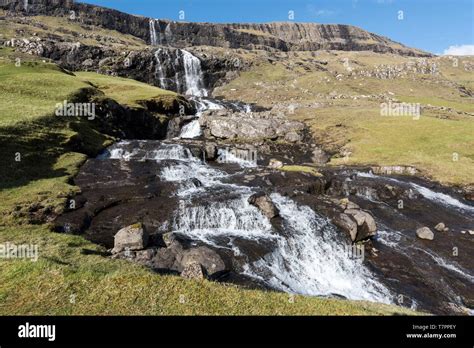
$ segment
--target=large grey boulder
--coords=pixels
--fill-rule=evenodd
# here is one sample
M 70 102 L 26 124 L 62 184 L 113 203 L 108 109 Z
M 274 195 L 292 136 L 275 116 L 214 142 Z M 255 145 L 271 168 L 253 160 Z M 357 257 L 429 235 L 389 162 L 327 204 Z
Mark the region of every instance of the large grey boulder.
M 186 250 L 185 250 L 180 254 L 177 255 L 177 261 L 179 262 L 181 270 L 182 271 L 191 264 L 196 263 L 201 265 L 205 271 L 207 275 L 212 277 L 215 274 L 226 270 L 226 267 L 222 259 L 216 252 L 211 249 L 203 246 Z
M 355 241 L 357 237 L 357 231 L 358 227 L 356 222 L 350 217 L 346 214 L 342 213 L 334 217 L 332 221 L 337 226 L 350 235 L 352 241 Z
M 377 229 L 375 221 L 371 214 L 365 211 L 357 209 L 345 209 L 344 213 L 352 217 L 356 222 L 358 227 L 357 236 L 354 241 L 357 242 L 371 237 L 376 235 Z
M 145 249 L 148 243 L 149 236 L 142 224 L 134 224 L 121 229 L 117 233 L 114 238 L 114 248 L 112 249 L 112 253 L 118 253 L 122 251 L 127 250 L 132 251 Z
M 301 122 L 293 121 L 279 117 L 274 117 L 270 112 L 262 112 L 249 114 L 243 113 L 234 113 L 230 110 L 226 115 L 222 115 L 223 110 L 219 110 L 219 114 L 215 111 L 209 111 L 204 113 L 199 120 L 200 124 L 204 129 L 204 133 L 208 138 L 229 139 L 264 140 L 274 140 L 278 139 L 293 143 L 301 141 L 303 138 L 302 132 L 305 127 Z
M 337 215 L 331 220 L 334 224 L 349 234 L 353 242 L 357 242 L 368 239 L 376 235 L 377 231 L 377 227 L 374 219 L 371 214 L 367 212 L 360 209 L 354 208 L 356 209 L 345 209 L 343 213 Z M 348 202 L 344 202 L 346 206 L 356 207 L 358 206 L 347 201 Z

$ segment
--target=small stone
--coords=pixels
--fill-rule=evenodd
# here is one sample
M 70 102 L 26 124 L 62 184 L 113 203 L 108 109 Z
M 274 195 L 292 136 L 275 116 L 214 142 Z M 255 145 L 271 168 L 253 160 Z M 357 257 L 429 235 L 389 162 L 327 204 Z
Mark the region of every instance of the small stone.
M 283 167 L 283 163 L 282 162 L 275 159 L 270 159 L 269 166 L 269 167 L 277 169 L 279 169 Z
M 428 240 L 433 240 L 434 238 L 434 233 L 427 227 L 423 227 L 416 230 L 416 235 L 417 233 L 418 238 Z
M 444 231 L 446 227 L 444 223 L 442 222 L 438 223 L 434 228 L 435 230 L 440 232 Z
M 474 230 L 470 230 L 468 231 L 470 235 L 474 235 Z

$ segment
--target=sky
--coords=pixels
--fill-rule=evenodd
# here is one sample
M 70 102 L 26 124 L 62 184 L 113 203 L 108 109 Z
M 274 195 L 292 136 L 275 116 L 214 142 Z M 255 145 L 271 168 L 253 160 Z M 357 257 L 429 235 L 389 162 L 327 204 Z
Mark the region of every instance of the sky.
M 264 22 L 285 21 L 346 24 L 354 25 L 402 43 L 408 46 L 422 49 L 437 54 L 474 54 L 474 0 L 82 0 L 84 2 L 120 10 L 128 13 L 161 19 L 178 20 L 193 22 L 216 22 L 220 23 L 241 22 Z

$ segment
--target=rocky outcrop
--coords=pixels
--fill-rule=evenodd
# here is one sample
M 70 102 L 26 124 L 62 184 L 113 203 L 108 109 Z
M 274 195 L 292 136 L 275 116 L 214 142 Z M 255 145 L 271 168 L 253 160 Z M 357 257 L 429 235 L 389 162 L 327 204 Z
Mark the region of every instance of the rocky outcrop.
M 112 47 L 87 45 L 76 42 L 66 42 L 50 39 L 43 39 L 39 37 L 33 37 L 29 39 L 11 39 L 4 42 L 5 46 L 12 47 L 21 52 L 50 59 L 56 62 L 62 68 L 73 71 L 91 71 L 113 76 L 118 76 L 130 78 L 153 85 L 184 94 L 186 85 L 184 51 L 176 48 L 166 47 L 124 51 Z M 248 67 L 244 62 L 235 64 L 237 58 L 233 55 L 224 55 L 220 56 L 209 54 L 204 48 L 188 49 L 196 55 L 200 61 L 203 75 L 202 79 L 204 88 L 210 89 L 233 77 L 232 72 L 237 72 Z
M 337 50 L 358 51 L 367 50 L 383 53 L 392 53 L 411 56 L 430 56 L 430 54 L 416 49 L 409 48 L 386 38 L 349 25 L 305 23 L 282 22 L 278 23 L 248 24 L 219 24 L 178 22 L 162 20 L 158 20 L 126 14 L 118 11 L 92 5 L 64 0 L 30 0 L 26 9 L 23 0 L 8 0 L 1 3 L 0 8 L 27 14 L 38 14 L 54 16 L 70 16 L 74 10 L 74 20 L 83 24 L 99 26 L 135 36 L 151 44 L 169 45 L 177 47 L 199 46 L 203 45 L 230 48 L 259 49 L 270 50 L 293 51 Z
M 290 143 L 295 143 L 300 142 L 303 138 L 303 131 L 306 127 L 303 123 L 295 121 L 290 121 L 283 117 L 276 117 L 269 111 L 247 114 L 249 113 L 235 113 L 222 110 L 205 112 L 199 120 L 201 127 L 203 127 L 205 136 L 219 139 L 242 140 L 254 141 L 259 140 L 281 140 Z

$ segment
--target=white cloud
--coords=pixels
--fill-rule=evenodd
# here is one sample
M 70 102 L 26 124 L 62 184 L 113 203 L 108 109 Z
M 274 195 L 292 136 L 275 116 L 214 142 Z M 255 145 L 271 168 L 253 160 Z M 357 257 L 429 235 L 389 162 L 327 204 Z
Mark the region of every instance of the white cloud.
M 311 15 L 316 16 L 330 16 L 334 14 L 335 14 L 335 12 L 331 10 L 325 9 L 318 9 L 316 6 L 312 5 L 308 5 L 307 8 L 308 11 Z
M 465 55 L 474 55 L 474 45 L 454 45 L 452 46 L 451 46 L 447 49 L 445 49 L 443 54 L 446 55 L 454 55 L 458 56 Z

